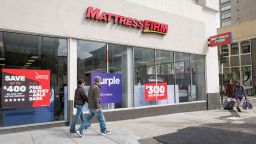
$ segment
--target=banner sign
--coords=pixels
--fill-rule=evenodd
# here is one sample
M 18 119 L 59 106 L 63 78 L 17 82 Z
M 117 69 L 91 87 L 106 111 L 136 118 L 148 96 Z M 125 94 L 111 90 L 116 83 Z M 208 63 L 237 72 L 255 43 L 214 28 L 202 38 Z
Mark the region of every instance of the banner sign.
M 100 76 L 102 78 L 101 87 L 101 103 L 115 103 L 122 102 L 122 74 L 116 73 L 106 73 L 92 72 L 91 75 L 91 84 L 93 84 L 96 76 Z
M 167 83 L 147 83 L 145 84 L 144 85 L 144 89 L 145 99 L 146 101 L 153 100 L 163 100 L 167 99 Z
M 40 70 L 18 69 L 2 69 L 2 107 L 5 108 L 15 108 L 34 107 L 49 106 L 50 104 L 50 70 Z
M 140 29 L 142 29 L 144 33 L 156 33 L 165 35 L 168 31 L 168 24 L 161 23 L 149 20 L 141 20 L 134 18 L 124 16 L 117 14 L 105 12 L 100 11 L 100 9 L 91 7 L 88 7 L 87 10 L 86 14 L 86 18 L 89 19 L 95 20 L 107 23 L 111 22 L 114 24 L 124 25 L 125 26 Z
M 208 40 L 208 46 L 210 47 L 219 46 L 229 44 L 233 43 L 232 42 L 232 33 L 230 32 L 226 33 L 220 34 L 219 35 L 211 36 Z

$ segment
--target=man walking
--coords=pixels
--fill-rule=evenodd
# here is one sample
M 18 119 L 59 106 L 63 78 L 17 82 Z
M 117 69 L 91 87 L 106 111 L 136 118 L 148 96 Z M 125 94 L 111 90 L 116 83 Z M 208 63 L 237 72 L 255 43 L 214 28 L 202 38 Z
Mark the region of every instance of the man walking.
M 105 119 L 102 111 L 100 108 L 100 87 L 101 77 L 97 76 L 96 76 L 94 81 L 95 81 L 93 85 L 89 88 L 88 97 L 88 102 L 89 114 L 85 119 L 85 120 L 81 125 L 78 131 L 76 131 L 79 136 L 82 137 L 84 136 L 83 130 L 87 128 L 89 122 L 90 124 L 92 119 L 96 114 L 96 116 L 100 125 L 101 136 L 102 135 L 108 135 L 112 133 L 106 128 Z
M 83 111 L 82 111 L 84 104 L 85 106 L 85 102 L 88 102 L 88 99 L 85 93 L 84 86 L 85 82 L 82 80 L 78 80 L 78 86 L 76 90 L 75 91 L 74 106 L 77 110 L 74 120 L 73 120 L 71 125 L 70 127 L 70 131 L 71 133 L 75 133 L 76 132 L 75 128 L 75 124 L 76 125 L 79 118 L 80 118 L 83 123 L 85 119 L 84 120 Z
M 240 84 L 240 81 L 237 81 L 235 87 L 234 85 L 233 90 L 234 98 L 235 98 L 237 103 L 237 107 L 236 107 L 238 112 L 241 112 L 240 105 L 240 104 L 243 99 L 244 96 L 246 100 L 247 96 L 246 98 L 246 93 L 243 85 Z

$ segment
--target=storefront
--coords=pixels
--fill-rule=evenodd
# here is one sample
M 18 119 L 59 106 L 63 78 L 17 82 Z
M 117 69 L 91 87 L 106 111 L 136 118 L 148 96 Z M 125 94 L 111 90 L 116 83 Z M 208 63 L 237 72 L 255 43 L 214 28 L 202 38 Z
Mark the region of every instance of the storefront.
M 6 127 L 20 125 L 46 123 L 58 121 L 69 122 L 75 111 L 73 105 L 74 93 L 78 79 L 84 79 L 86 83 L 85 90 L 91 85 L 95 76 L 103 77 L 101 96 L 102 107 L 105 111 L 107 120 L 118 120 L 186 111 L 213 109 L 218 107 L 218 69 L 217 48 L 207 49 L 207 37 L 215 34 L 215 20 L 216 8 L 210 7 L 205 3 L 198 3 L 194 1 L 181 2 L 177 0 L 172 2 L 164 1 L 168 3 L 174 3 L 183 8 L 181 12 L 177 10 L 170 10 L 163 7 L 155 8 L 151 5 L 142 6 L 139 2 L 115 0 L 111 2 L 98 0 L 68 1 L 63 2 L 57 1 L 48 2 L 44 1 L 21 0 L 14 4 L 4 0 L 0 7 L 0 45 L 1 55 L 0 59 L 1 73 L 1 98 L 0 127 Z M 5 13 L 9 8 L 13 10 L 9 13 Z M 195 15 L 190 14 L 193 10 Z
M 256 20 L 251 20 L 253 21 L 247 21 L 229 26 L 219 28 L 217 33 L 232 32 L 233 38 L 233 43 L 219 47 L 219 52 L 225 51 L 227 52 L 227 56 L 226 57 L 227 61 L 223 64 L 224 84 L 228 85 L 229 84 L 233 84 L 237 81 L 240 81 L 245 87 L 246 92 L 248 96 L 254 96 L 256 93 L 256 60 L 255 62 L 256 54 L 256 30 L 252 28 L 256 26 Z

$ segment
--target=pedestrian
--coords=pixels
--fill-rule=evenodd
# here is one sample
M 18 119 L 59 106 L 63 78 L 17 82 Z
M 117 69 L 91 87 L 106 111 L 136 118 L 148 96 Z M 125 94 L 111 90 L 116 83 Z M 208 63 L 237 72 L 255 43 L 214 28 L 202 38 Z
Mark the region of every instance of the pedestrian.
M 101 136 L 102 135 L 108 135 L 112 133 L 106 128 L 105 120 L 102 109 L 100 107 L 100 88 L 101 77 L 97 76 L 96 76 L 94 80 L 94 84 L 91 86 L 90 86 L 88 94 L 88 102 L 89 114 L 85 119 L 85 120 L 81 125 L 78 131 L 76 131 L 79 136 L 82 137 L 84 136 L 83 130 L 87 128 L 88 127 L 88 123 L 91 123 L 91 121 L 96 114 L 96 116 L 98 121 L 100 125 Z
M 83 123 L 85 120 L 83 114 L 83 110 L 82 112 L 83 107 L 85 104 L 86 101 L 88 104 L 88 99 L 85 93 L 84 87 L 85 83 L 81 78 L 79 81 L 78 79 L 78 86 L 76 90 L 75 91 L 74 103 L 74 107 L 77 109 L 75 117 L 70 127 L 70 133 L 74 133 L 76 132 L 75 127 L 79 118 L 80 118 Z
M 236 81 L 236 83 L 234 87 L 233 86 L 233 91 L 234 97 L 237 103 L 237 106 L 236 107 L 238 112 L 241 112 L 240 105 L 240 104 L 244 97 L 246 98 L 244 99 L 247 99 L 246 94 L 244 87 L 240 82 L 241 81 Z

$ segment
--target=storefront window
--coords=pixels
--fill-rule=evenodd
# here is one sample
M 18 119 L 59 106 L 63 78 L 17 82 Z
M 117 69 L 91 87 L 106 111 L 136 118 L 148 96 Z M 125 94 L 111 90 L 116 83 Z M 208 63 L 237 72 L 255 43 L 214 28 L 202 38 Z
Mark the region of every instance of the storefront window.
M 191 97 L 190 98 L 191 76 L 191 67 L 189 58 L 189 54 L 181 53 L 175 53 L 175 63 L 174 68 L 176 80 L 176 85 L 178 86 L 179 102 L 186 102 L 190 101 Z
M 243 68 L 242 66 L 243 78 L 243 85 L 246 86 L 252 86 L 252 75 L 251 66 L 244 66 Z
M 113 73 L 114 74 L 116 73 L 121 74 L 122 82 L 120 85 L 121 85 L 121 93 L 116 96 L 119 97 L 120 97 L 121 101 L 118 101 L 114 103 L 114 108 L 126 108 L 128 105 L 128 100 L 129 95 L 131 98 L 132 94 L 128 95 L 127 89 L 128 83 L 127 85 L 128 78 L 127 73 L 128 69 L 127 64 L 128 59 L 127 54 L 127 46 L 123 45 L 112 44 L 108 44 L 108 53 L 109 73 Z M 119 90 L 114 90 L 117 91 Z M 131 47 L 130 49 L 132 49 Z
M 231 67 L 232 73 L 232 77 L 233 83 L 237 81 L 240 81 L 240 72 L 239 67 L 233 67 L 232 69 Z
M 1 56 L 0 65 L 2 69 L 1 72 L 1 84 L 2 96 L 1 103 L 3 104 L 0 108 L 2 109 L 0 119 L 1 122 L 0 126 L 7 126 L 27 124 L 46 122 L 57 120 L 62 120 L 66 119 L 67 115 L 66 111 L 67 93 L 67 40 L 58 38 L 31 35 L 27 34 L 21 34 L 5 32 L 0 32 L 0 42 Z M 20 81 L 13 84 L 7 78 L 3 79 L 3 75 L 11 75 L 7 72 L 17 73 L 15 74 L 10 74 L 16 77 L 8 76 L 15 81 Z M 29 105 L 32 99 L 31 91 L 31 87 L 36 87 L 39 92 L 33 93 L 33 105 Z M 12 87 L 20 88 L 19 94 L 7 89 L 6 88 L 11 86 Z M 17 96 L 25 96 L 22 98 L 12 98 L 7 94 L 11 94 Z M 30 72 L 31 72 L 29 76 L 25 78 L 27 80 L 23 82 L 24 74 Z M 40 82 L 42 79 L 50 81 L 48 83 L 44 84 Z M 40 105 L 41 100 L 46 101 L 45 105 Z M 49 74 L 39 74 L 48 70 Z M 39 90 L 45 90 L 45 93 L 40 92 Z M 6 99 L 6 96 L 11 98 Z M 25 103 L 22 103 L 23 99 Z M 26 104 L 25 101 L 29 101 Z
M 238 43 L 232 43 L 231 46 L 231 55 L 235 55 L 239 54 L 239 48 Z
M 93 81 L 93 77 L 97 75 L 102 77 L 101 90 L 101 109 L 109 109 L 126 108 L 128 105 L 127 82 L 128 81 L 127 76 L 127 46 L 123 45 L 112 44 L 108 44 L 99 42 L 95 42 L 79 40 L 78 45 L 77 56 L 78 54 L 77 65 L 78 69 L 77 71 L 78 75 L 78 79 L 85 79 L 86 83 L 85 89 L 87 93 L 89 88 Z M 87 107 L 83 110 L 86 111 Z
M 134 82 L 134 103 L 135 107 L 142 106 L 154 105 L 156 104 L 156 100 L 154 96 L 152 94 L 153 92 L 151 88 L 156 84 L 156 80 L 155 61 L 155 50 L 151 49 L 141 48 L 135 47 L 134 50 L 134 77 L 135 75 Z M 148 93 L 144 93 L 147 85 L 150 90 L 148 95 Z
M 192 77 L 191 94 L 192 101 L 205 100 L 205 66 L 205 56 L 197 55 L 195 55 L 191 54 L 191 67 L 189 69 L 191 72 Z
M 94 81 L 95 80 L 91 79 L 92 73 L 98 72 L 101 73 L 107 73 L 107 65 L 106 61 L 107 57 L 106 58 L 107 45 L 106 43 L 96 42 L 80 40 L 78 40 L 77 47 L 77 78 L 80 79 L 84 79 L 85 81 L 85 90 L 88 96 L 88 91 L 90 86 L 91 86 Z M 100 105 L 102 105 L 102 109 L 108 109 L 109 106 L 108 106 L 107 102 L 104 102 Z M 84 111 L 88 111 L 88 107 L 84 107 Z
M 105 73 L 107 72 L 106 55 L 106 49 L 107 45 L 106 43 L 94 42 L 88 41 L 78 40 L 77 53 L 77 78 L 80 79 L 85 79 L 86 85 L 86 86 L 90 86 L 91 84 L 91 80 L 90 76 L 91 72 L 101 72 Z
M 245 41 L 241 42 L 241 53 L 250 53 L 251 49 L 250 46 L 250 42 L 248 41 Z
M 162 100 L 158 100 L 157 102 L 158 106 L 160 104 L 170 104 L 177 103 L 179 99 L 178 97 L 177 90 L 175 95 L 175 86 L 174 67 L 174 61 L 173 52 L 161 50 L 156 50 L 156 56 L 157 74 L 157 81 L 160 83 L 166 83 L 167 85 L 166 89 L 167 93 L 167 97 L 166 98 Z

